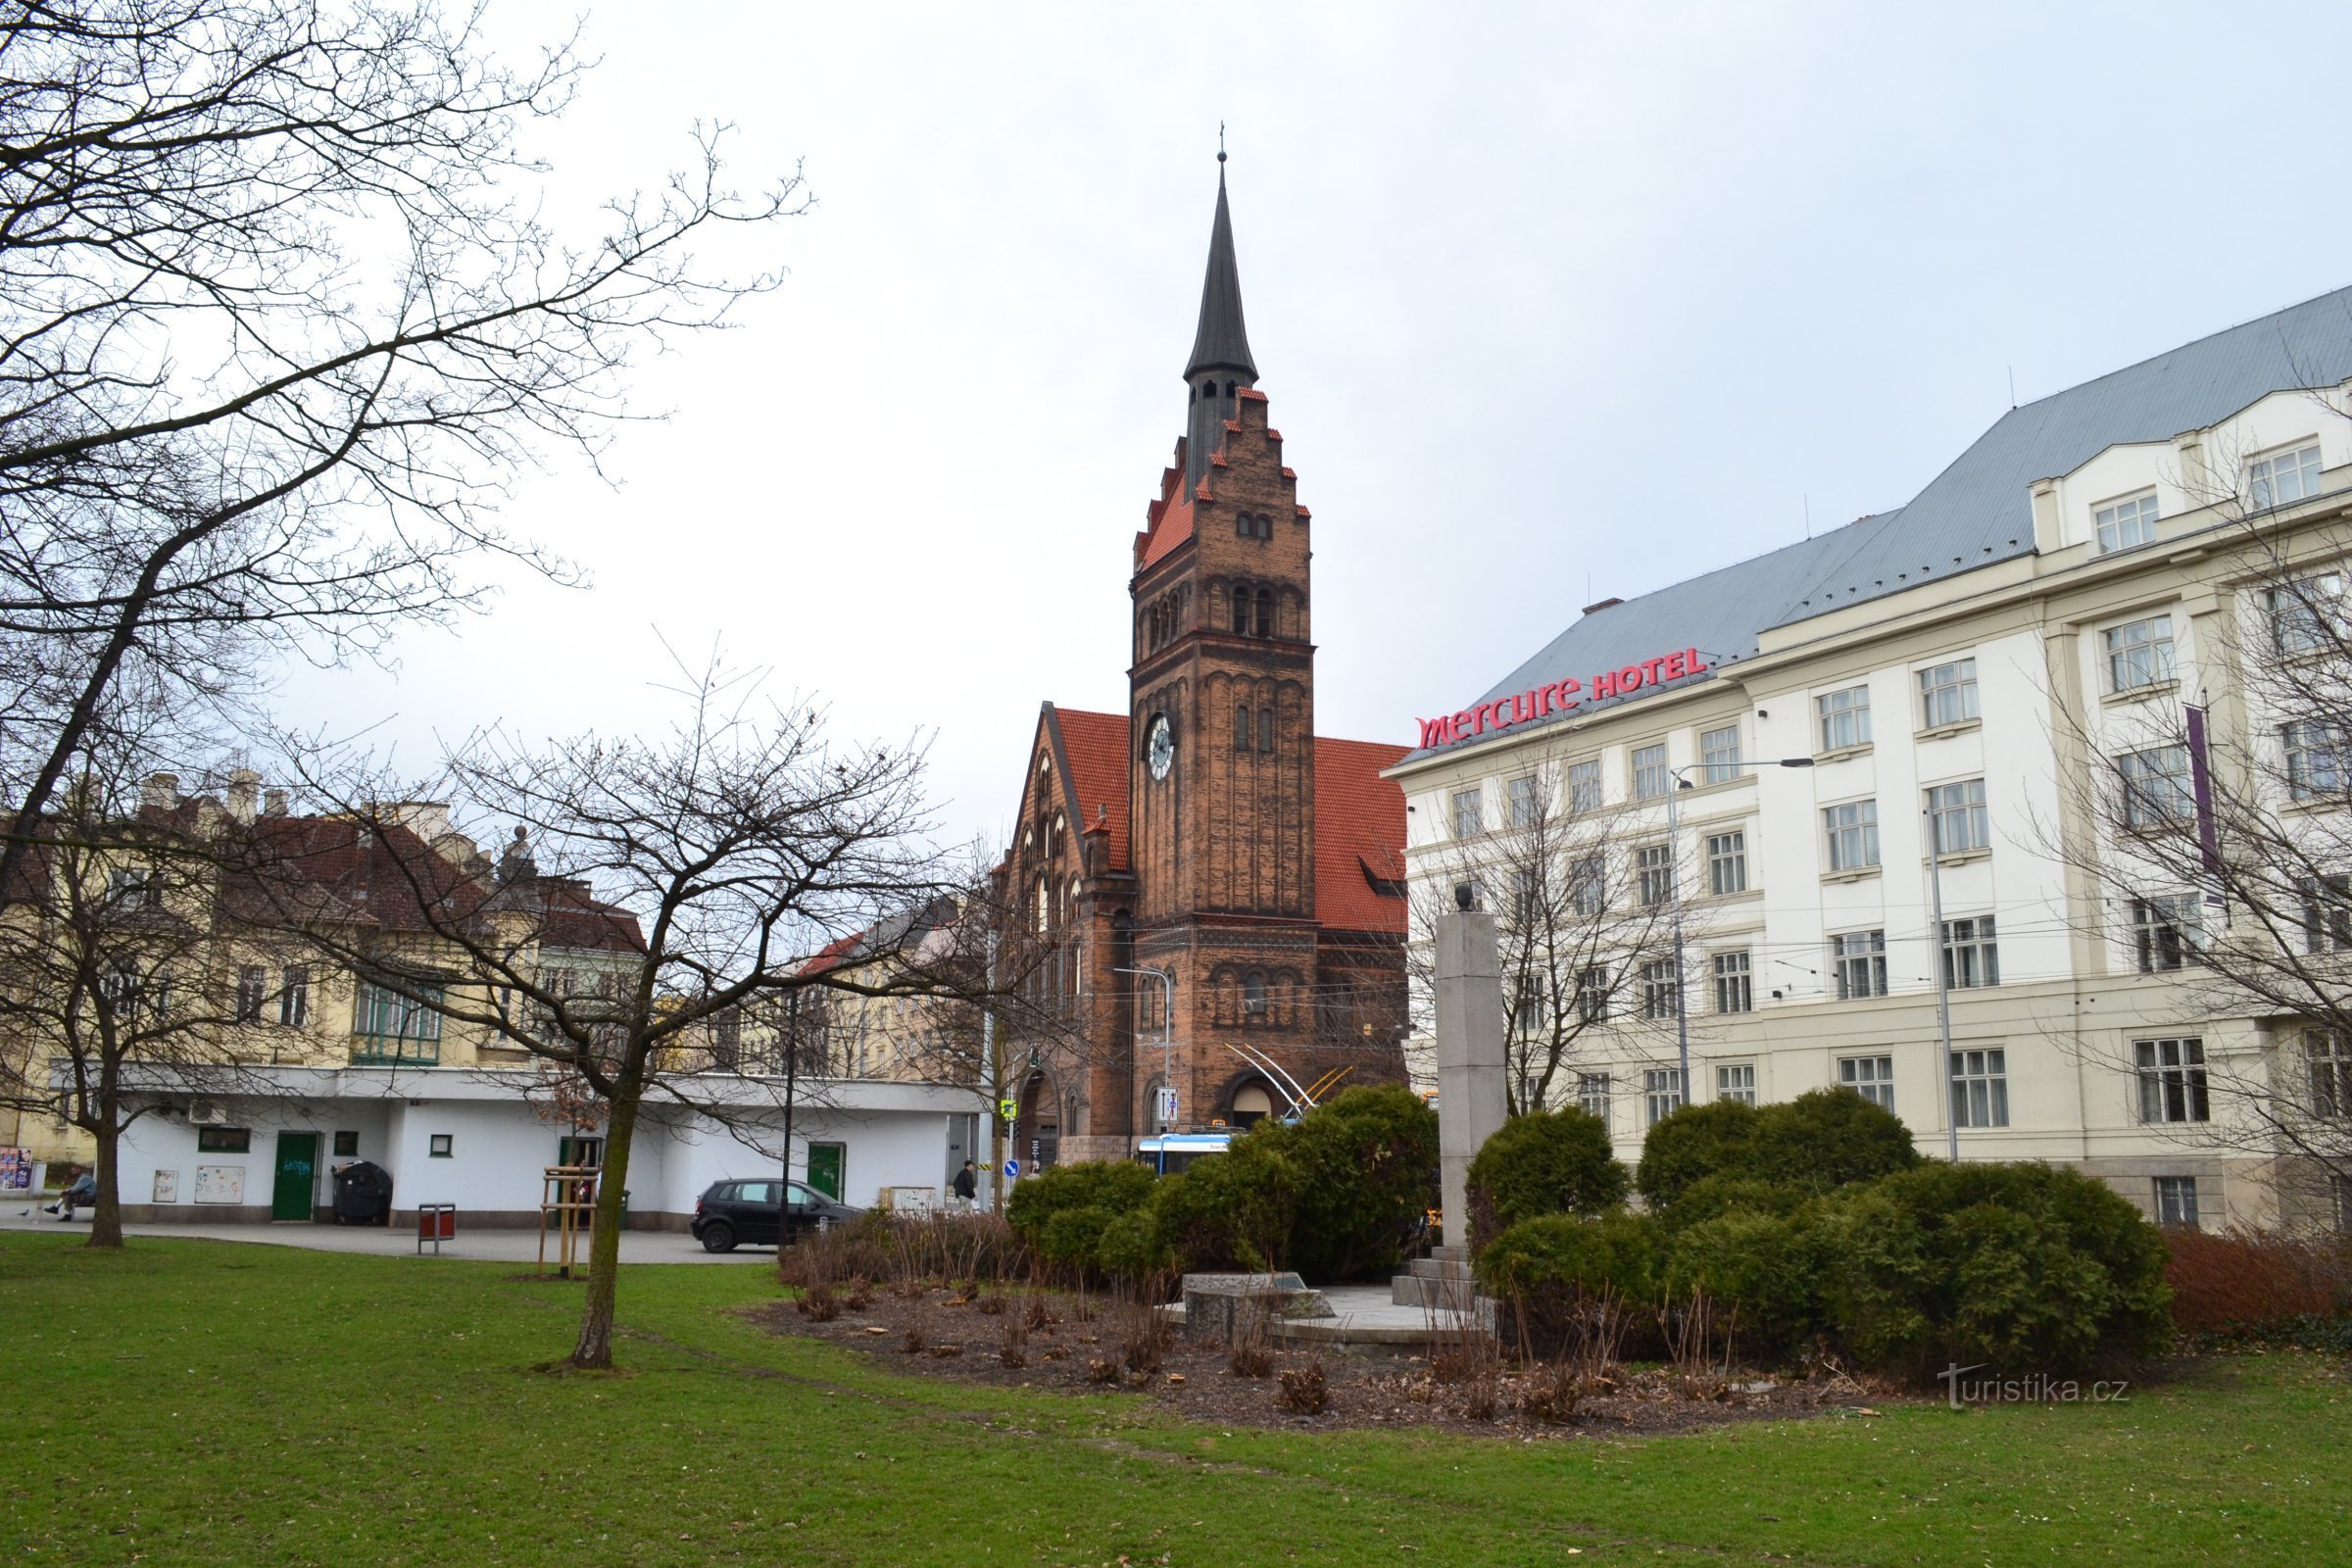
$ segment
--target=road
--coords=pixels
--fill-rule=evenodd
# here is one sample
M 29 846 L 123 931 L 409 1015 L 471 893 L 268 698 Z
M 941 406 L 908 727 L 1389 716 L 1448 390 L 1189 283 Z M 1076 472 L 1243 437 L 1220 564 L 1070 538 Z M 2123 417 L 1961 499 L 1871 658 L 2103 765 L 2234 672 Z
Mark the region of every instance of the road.
M 126 1236 L 177 1238 L 307 1248 L 319 1250 L 397 1256 L 417 1256 L 416 1234 L 411 1230 L 291 1222 L 268 1224 L 196 1225 L 192 1224 L 133 1225 L 125 1227 Z M 684 1232 L 626 1231 L 620 1244 L 623 1263 L 659 1262 L 773 1264 L 774 1250 L 766 1248 L 740 1248 L 729 1253 L 711 1254 Z M 441 1256 L 476 1260 L 535 1263 L 540 1243 L 537 1230 L 466 1229 L 461 1212 L 457 1239 L 441 1243 Z M 79 1216 L 70 1225 L 17 1197 L 0 1205 L 0 1230 L 38 1230 L 55 1233 L 87 1233 L 87 1219 Z M 423 1256 L 433 1256 L 429 1243 Z

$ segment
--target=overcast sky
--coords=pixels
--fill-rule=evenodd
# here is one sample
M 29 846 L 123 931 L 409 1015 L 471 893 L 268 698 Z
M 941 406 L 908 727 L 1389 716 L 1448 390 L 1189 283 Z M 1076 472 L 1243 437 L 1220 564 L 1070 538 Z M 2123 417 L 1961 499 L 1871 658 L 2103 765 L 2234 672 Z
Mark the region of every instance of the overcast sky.
M 659 179 L 697 118 L 730 121 L 743 182 L 803 165 L 817 206 L 772 237 L 789 278 L 727 332 L 645 365 L 634 397 L 667 418 L 623 434 L 603 482 L 568 468 L 524 480 L 506 519 L 587 568 L 585 591 L 520 582 L 459 633 L 411 633 L 396 670 L 303 674 L 287 692 L 296 718 L 373 719 L 415 763 L 437 736 L 502 720 L 527 735 L 642 728 L 661 713 L 662 640 L 771 669 L 776 691 L 819 697 L 851 736 L 930 735 L 945 835 L 998 835 L 1014 808 L 1038 704 L 1123 709 L 1130 544 L 1180 428 L 1223 121 L 1250 339 L 1314 526 L 1319 731 L 1409 744 L 1414 713 L 1456 709 L 1551 638 L 1592 598 L 1634 595 L 1803 535 L 1907 500 L 2010 405 L 2031 399 L 2352 280 L 2339 91 L 2352 13 L 2342 6 L 1132 6 L 668 4 L 590 12 L 586 46 L 602 59 L 574 111 L 535 142 L 555 165 L 558 207 Z M 492 34 L 517 57 L 569 27 L 576 6 L 499 0 Z

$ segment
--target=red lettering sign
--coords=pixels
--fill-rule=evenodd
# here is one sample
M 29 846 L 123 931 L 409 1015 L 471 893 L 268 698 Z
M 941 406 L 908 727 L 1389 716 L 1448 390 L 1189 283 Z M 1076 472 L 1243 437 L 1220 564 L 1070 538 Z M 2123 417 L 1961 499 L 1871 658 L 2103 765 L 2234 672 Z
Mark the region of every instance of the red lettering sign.
M 1499 731 L 1555 713 L 1573 710 L 1585 701 L 1586 684 L 1573 676 L 1506 697 L 1480 702 L 1475 708 L 1433 718 L 1417 719 L 1422 750 L 1446 745 L 1494 730 Z M 1633 695 L 1646 687 L 1705 673 L 1712 667 L 1696 649 L 1685 649 L 1613 669 L 1596 672 L 1590 679 L 1590 700 L 1597 701 Z

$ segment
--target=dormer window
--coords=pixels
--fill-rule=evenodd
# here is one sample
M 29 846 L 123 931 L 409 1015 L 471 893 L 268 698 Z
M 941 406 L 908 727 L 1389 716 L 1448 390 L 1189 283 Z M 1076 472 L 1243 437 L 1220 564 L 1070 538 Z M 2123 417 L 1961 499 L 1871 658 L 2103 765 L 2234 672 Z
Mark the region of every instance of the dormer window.
M 2155 542 L 2159 504 L 2153 490 L 2143 494 L 2107 503 L 2094 509 L 2094 519 L 2099 552 L 2110 553 Z
M 2319 494 L 2322 465 L 2320 448 L 2315 441 L 2292 449 L 2268 454 L 2253 461 L 2248 469 L 2250 499 L 2253 509 L 2264 510 L 2308 498 Z

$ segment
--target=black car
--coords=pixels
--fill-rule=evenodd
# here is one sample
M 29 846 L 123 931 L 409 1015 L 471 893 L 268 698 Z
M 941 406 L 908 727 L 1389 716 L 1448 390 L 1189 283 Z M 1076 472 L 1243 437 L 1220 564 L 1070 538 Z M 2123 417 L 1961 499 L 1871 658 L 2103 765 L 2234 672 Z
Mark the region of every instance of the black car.
M 774 1178 L 715 1181 L 698 1200 L 689 1230 L 711 1252 L 726 1252 L 740 1244 L 786 1245 L 800 1237 L 854 1218 L 859 1211 L 799 1182 L 783 1183 Z M 779 1187 L 789 1188 L 789 1200 L 780 1206 L 777 1196 Z

